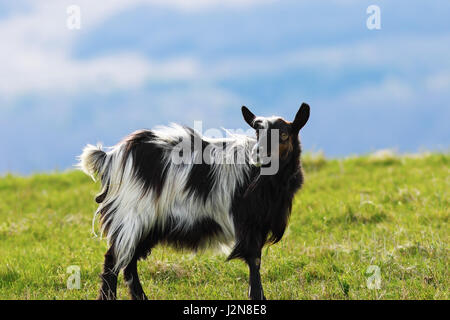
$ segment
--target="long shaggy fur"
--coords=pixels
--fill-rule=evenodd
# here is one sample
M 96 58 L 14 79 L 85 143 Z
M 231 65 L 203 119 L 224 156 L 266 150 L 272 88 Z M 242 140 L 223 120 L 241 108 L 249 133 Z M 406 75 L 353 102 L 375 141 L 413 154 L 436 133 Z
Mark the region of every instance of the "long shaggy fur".
M 303 180 L 300 158 L 301 150 L 298 134 L 309 118 L 310 107 L 303 102 L 292 123 L 277 117 L 266 118 L 256 117 L 247 107 L 241 107 L 244 120 L 256 131 L 257 139 L 239 134 L 226 139 L 212 139 L 203 137 L 192 129 L 174 124 L 152 130 L 135 131 L 113 147 L 104 150 L 99 146 L 87 145 L 80 157 L 79 167 L 93 178 L 100 178 L 103 187 L 95 200 L 99 205 L 93 219 L 100 218 L 102 234 L 107 237 L 110 247 L 105 256 L 99 299 L 115 299 L 118 272 L 122 269 L 133 299 L 146 299 L 145 294 L 138 278 L 137 261 L 146 257 L 156 244 L 166 244 L 195 251 L 210 247 L 233 247 L 227 259 L 240 258 L 249 265 L 250 299 L 265 299 L 260 277 L 261 249 L 267 243 L 275 243 L 281 240 L 286 229 L 295 192 L 301 187 Z M 263 175 L 273 163 L 277 169 L 272 175 Z
M 235 229 L 232 215 L 230 213 L 235 190 L 244 186 L 250 178 L 251 167 L 246 159 L 243 164 L 229 164 L 239 152 L 247 158 L 256 140 L 243 135 L 236 135 L 232 138 L 224 139 L 209 139 L 201 137 L 191 129 L 173 124 L 168 127 L 160 127 L 152 131 L 146 130 L 134 132 L 107 152 L 102 151 L 100 147 L 87 146 L 80 157 L 80 168 L 92 177 L 100 176 L 103 186 L 102 192 L 97 197 L 99 206 L 95 216 L 100 216 L 102 231 L 114 249 L 117 270 L 127 266 L 139 244 L 152 233 L 166 233 L 166 241 L 179 247 L 188 247 L 195 250 L 211 247 L 227 247 L 234 244 L 235 236 Z M 186 142 L 198 138 L 202 146 L 201 150 L 192 150 L 191 161 L 181 164 L 173 164 L 171 157 L 173 150 L 184 138 Z M 209 228 L 215 228 L 215 232 L 191 243 L 182 239 L 174 240 L 176 234 L 182 237 L 206 222 L 210 223 Z M 201 156 L 207 146 L 212 165 L 193 160 Z

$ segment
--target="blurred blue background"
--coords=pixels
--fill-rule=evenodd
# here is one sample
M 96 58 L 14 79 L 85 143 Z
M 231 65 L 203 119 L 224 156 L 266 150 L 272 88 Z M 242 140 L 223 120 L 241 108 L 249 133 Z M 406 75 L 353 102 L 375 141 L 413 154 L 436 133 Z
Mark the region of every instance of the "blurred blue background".
M 331 0 L 327 1 L 196 0 L 24 1 L 0 0 L 0 174 L 11 172 L 24 174 L 72 167 L 84 144 L 100 142 L 110 146 L 132 130 L 176 122 L 192 126 L 194 120 L 203 120 L 203 129 L 214 128 L 247 129 L 240 113 L 240 105 L 246 105 L 258 115 L 279 115 L 292 120 L 302 101 L 308 102 L 312 109 L 310 121 L 301 134 L 304 150 L 323 151 L 328 158 L 365 153 L 391 147 L 401 152 L 416 152 L 426 150 L 448 150 L 450 139 L 449 121 L 450 117 L 450 4 L 448 0 L 422 1 Z M 374 3 L 381 8 L 381 30 L 368 30 L 366 8 Z M 67 6 L 75 4 L 81 9 L 81 30 L 70 30 L 67 26 Z

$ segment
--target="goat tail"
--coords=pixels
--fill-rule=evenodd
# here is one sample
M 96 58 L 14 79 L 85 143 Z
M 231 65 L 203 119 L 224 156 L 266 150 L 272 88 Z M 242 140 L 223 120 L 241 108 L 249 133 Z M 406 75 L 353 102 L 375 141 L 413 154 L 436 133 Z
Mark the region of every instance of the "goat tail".
M 110 172 L 110 158 L 108 162 L 108 154 L 102 150 L 102 146 L 99 144 L 95 146 L 88 144 L 83 150 L 82 154 L 79 156 L 79 160 L 78 167 L 95 181 L 98 176 L 101 180 L 102 184 L 102 189 L 100 193 L 96 196 L 95 201 L 99 203 L 103 202 L 109 190 Z
M 104 201 L 109 190 L 110 170 L 110 165 L 111 159 L 108 160 L 108 154 L 103 150 L 101 145 L 99 144 L 96 146 L 89 144 L 84 147 L 82 154 L 78 158 L 79 161 L 76 167 L 81 170 L 88 175 L 96 182 L 96 178 L 100 178 L 102 185 L 102 189 L 99 194 L 96 194 L 95 201 L 100 204 Z M 95 223 L 96 219 L 100 213 L 102 206 L 100 206 L 94 215 L 92 222 L 92 232 L 96 237 L 95 227 Z
M 98 176 L 102 177 L 105 173 L 104 171 L 107 157 L 107 153 L 102 150 L 102 146 L 99 144 L 95 146 L 88 144 L 83 150 L 82 154 L 79 156 L 79 160 L 78 167 L 95 181 Z

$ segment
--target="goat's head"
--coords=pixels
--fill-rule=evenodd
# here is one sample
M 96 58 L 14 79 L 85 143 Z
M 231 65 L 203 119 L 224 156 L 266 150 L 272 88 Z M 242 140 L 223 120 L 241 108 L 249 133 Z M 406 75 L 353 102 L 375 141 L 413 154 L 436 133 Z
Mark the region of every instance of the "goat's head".
M 245 106 L 242 107 L 242 113 L 245 120 L 250 126 L 256 130 L 257 142 L 253 149 L 251 159 L 256 166 L 267 165 L 275 155 L 282 161 L 288 159 L 294 149 L 295 143 L 298 143 L 298 135 L 300 130 L 308 121 L 310 113 L 310 108 L 308 104 L 302 103 L 293 121 L 291 122 L 285 120 L 280 117 L 257 117 Z

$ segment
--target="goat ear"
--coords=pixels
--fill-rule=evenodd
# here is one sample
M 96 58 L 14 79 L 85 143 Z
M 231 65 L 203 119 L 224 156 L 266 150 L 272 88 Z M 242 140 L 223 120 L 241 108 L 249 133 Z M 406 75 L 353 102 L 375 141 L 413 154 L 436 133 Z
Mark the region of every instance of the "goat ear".
M 293 131 L 298 133 L 302 127 L 306 124 L 309 118 L 310 114 L 310 106 L 306 103 L 302 103 L 302 104 L 298 111 L 292 124 Z
M 256 116 L 245 106 L 241 106 L 243 107 L 241 108 L 244 119 L 253 129 L 254 127 L 254 126 L 253 122 Z

